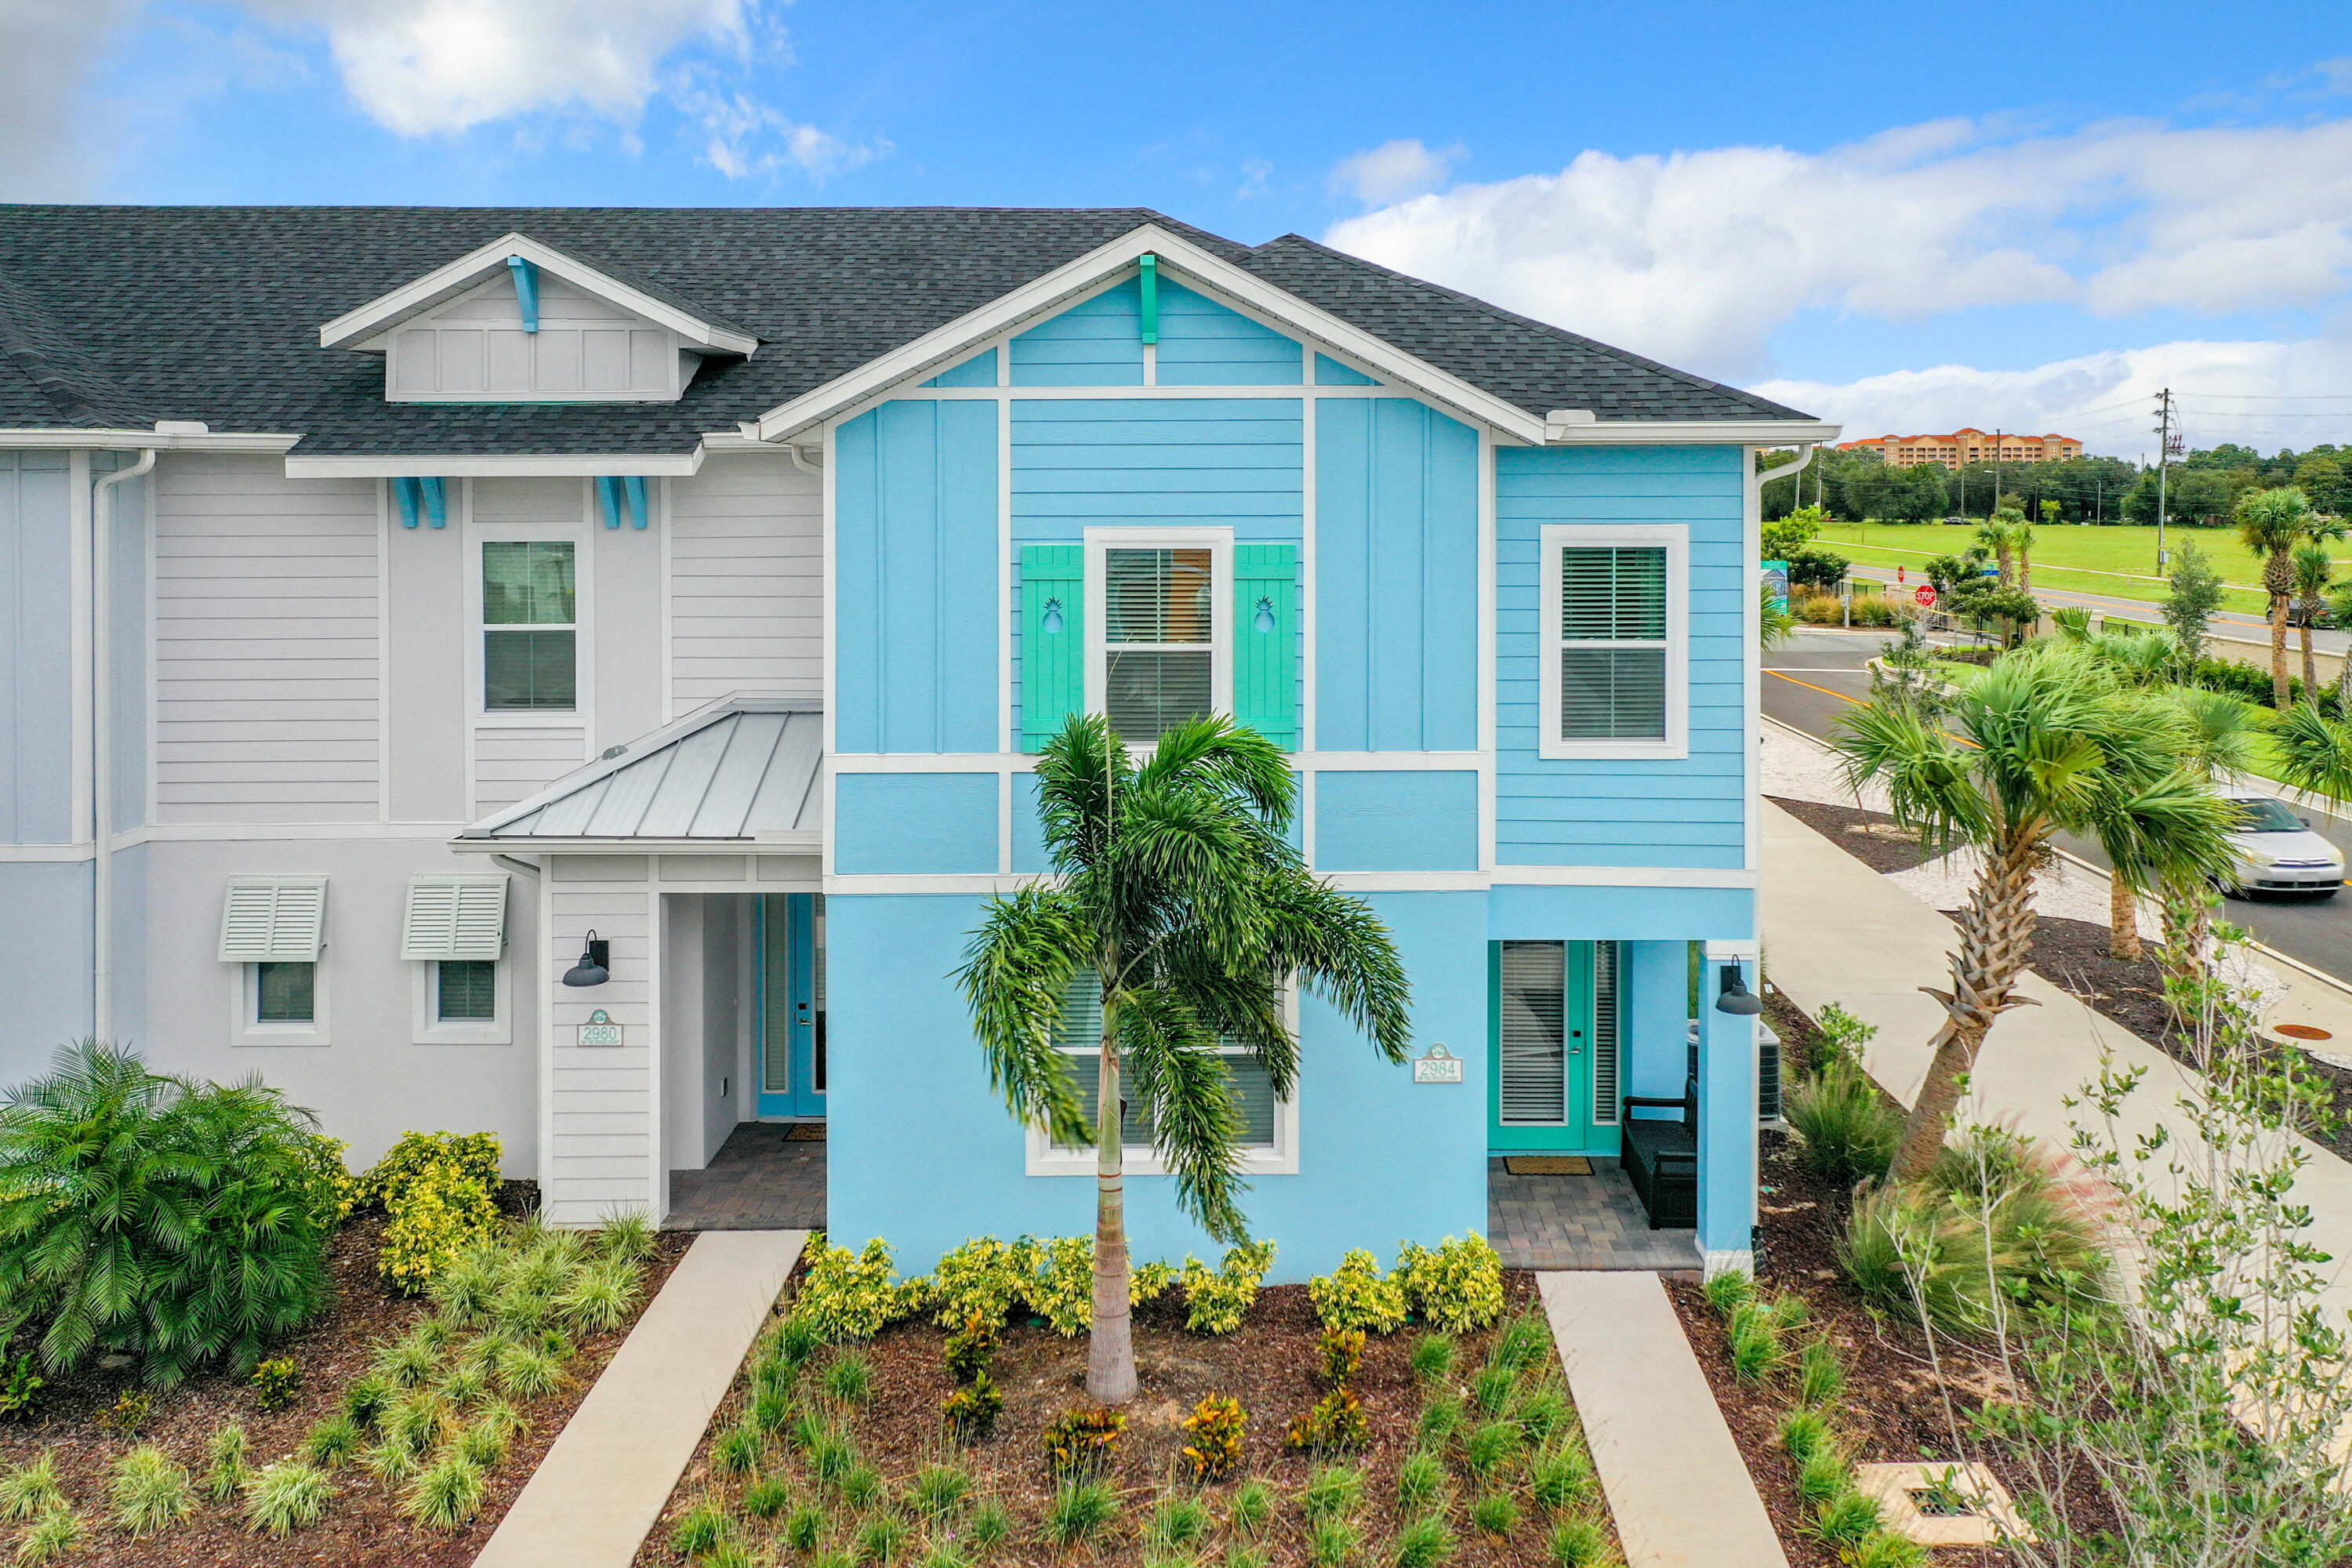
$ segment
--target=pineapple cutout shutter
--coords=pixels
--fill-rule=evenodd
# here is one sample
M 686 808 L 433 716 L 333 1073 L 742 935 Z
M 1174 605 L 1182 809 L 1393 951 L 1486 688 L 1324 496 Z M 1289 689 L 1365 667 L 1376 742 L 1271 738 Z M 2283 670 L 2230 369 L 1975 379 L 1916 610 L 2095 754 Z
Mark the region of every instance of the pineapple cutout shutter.
M 1232 626 L 1234 718 L 1286 751 L 1296 751 L 1298 743 L 1297 604 L 1297 547 L 1286 544 L 1238 544 L 1234 551 L 1234 612 Z
M 1079 545 L 1028 545 L 1021 550 L 1022 637 L 1020 649 L 1022 694 L 1022 750 L 1029 753 L 1038 753 L 1070 715 L 1085 711 L 1086 701 L 1085 548 Z

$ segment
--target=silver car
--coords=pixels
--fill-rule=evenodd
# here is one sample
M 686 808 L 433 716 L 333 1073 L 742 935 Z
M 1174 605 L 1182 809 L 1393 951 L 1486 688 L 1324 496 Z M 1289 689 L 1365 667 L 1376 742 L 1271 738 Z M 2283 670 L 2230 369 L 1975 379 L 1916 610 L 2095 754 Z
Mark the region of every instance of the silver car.
M 2267 795 L 2246 794 L 2227 797 L 2242 810 L 2240 826 L 2228 836 L 2233 867 L 2223 889 L 2232 897 L 2249 897 L 2257 892 L 2310 892 L 2331 897 L 2345 881 L 2346 867 L 2344 853 L 2277 799 Z

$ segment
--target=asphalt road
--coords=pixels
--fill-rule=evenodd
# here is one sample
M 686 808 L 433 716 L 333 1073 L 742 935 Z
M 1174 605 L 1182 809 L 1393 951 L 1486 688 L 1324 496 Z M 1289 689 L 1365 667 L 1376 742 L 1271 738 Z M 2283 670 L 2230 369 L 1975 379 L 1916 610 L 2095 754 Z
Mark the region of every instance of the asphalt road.
M 2036 585 L 2032 595 L 2051 607 L 2081 605 L 2104 615 L 2114 614 L 2145 625 L 2159 621 L 2159 607 L 2157 603 L 2072 589 Z M 2215 635 L 2267 645 L 2269 624 L 2262 615 L 2218 609 L 2210 619 Z M 1903 584 L 1896 585 L 1896 568 L 1858 563 L 1851 568 L 1852 576 L 1868 578 L 1888 584 L 1888 591 L 1906 595 L 1927 579 L 1917 568 L 1907 569 Z M 2340 630 L 2318 630 L 2314 633 L 2315 651 L 2335 655 L 2346 651 L 2349 633 Z M 2290 652 L 2299 647 L 2299 632 L 2290 629 Z
M 1803 628 L 1792 642 L 1765 655 L 1760 702 L 1765 715 L 1820 738 L 1828 738 L 1838 713 L 1868 696 L 1869 679 L 1865 666 L 1888 634 Z M 2224 915 L 2264 944 L 2328 974 L 2352 982 L 2352 889 L 2326 900 L 2292 894 L 2227 900 Z M 2352 827 L 2308 807 L 2293 806 L 2331 840 L 2352 855 Z M 2095 864 L 2105 866 L 2096 844 L 2063 839 L 2066 849 Z

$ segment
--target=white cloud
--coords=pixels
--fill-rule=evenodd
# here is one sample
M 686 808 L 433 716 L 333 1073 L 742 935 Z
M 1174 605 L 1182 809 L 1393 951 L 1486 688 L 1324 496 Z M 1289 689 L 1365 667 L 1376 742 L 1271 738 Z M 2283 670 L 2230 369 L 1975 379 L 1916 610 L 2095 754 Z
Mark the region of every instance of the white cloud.
M 1391 141 L 1343 160 L 1332 168 L 1330 186 L 1367 204 L 1386 203 L 1428 192 L 1442 184 L 1454 164 L 1466 154 L 1460 143 L 1433 152 L 1417 139 Z
M 2191 447 L 2235 441 L 2264 450 L 2352 441 L 2352 402 L 2342 390 L 2352 384 L 2352 334 L 2330 333 L 2302 341 L 2184 341 L 2066 359 L 2020 371 L 1985 371 L 1957 363 L 1874 375 L 1845 383 L 1773 379 L 1750 388 L 1764 396 L 1844 424 L 1846 440 L 1999 424 L 2011 430 L 2076 436 L 2094 452 L 2132 458 L 2154 452 L 2154 406 L 2158 389 L 2172 390 Z
M 0 200 L 66 199 L 81 194 L 91 173 L 88 136 L 90 129 L 79 100 L 121 26 L 136 11 L 138 0 L 0 0 Z
M 677 93 L 679 109 L 698 125 L 702 146 L 698 158 L 730 179 L 796 170 L 817 179 L 852 169 L 888 153 L 887 142 L 854 145 L 808 124 L 798 122 L 742 93 L 699 85 L 685 85 Z
M 1588 150 L 1559 172 L 1422 194 L 1336 225 L 1327 237 L 1337 247 L 1647 354 L 1731 379 L 1765 372 L 1769 336 L 1798 312 L 1822 308 L 1905 320 L 1986 306 L 2056 303 L 2115 316 L 2163 308 L 2201 312 L 2315 306 L 2342 295 L 2352 269 L 2352 120 L 2295 127 L 2178 131 L 2136 121 L 2099 125 L 2064 135 L 2000 139 L 1984 124 L 1950 121 L 1904 128 L 1819 155 L 1756 146 L 1622 157 Z

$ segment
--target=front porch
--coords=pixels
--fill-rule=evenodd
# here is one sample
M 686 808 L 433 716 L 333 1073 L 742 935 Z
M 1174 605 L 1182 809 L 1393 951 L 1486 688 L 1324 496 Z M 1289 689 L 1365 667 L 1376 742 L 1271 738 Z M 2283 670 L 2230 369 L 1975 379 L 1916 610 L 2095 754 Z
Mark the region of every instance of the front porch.
M 824 1122 L 751 1122 L 738 1124 L 706 1168 L 670 1171 L 670 1208 L 663 1228 L 684 1231 L 741 1230 L 818 1230 L 825 1227 L 827 1152 Z
M 1507 1156 L 1494 1156 L 1487 1161 L 1488 1237 L 1507 1269 L 1699 1271 L 1703 1261 L 1695 1228 L 1652 1228 L 1629 1180 L 1614 1160 L 1593 1157 L 1587 1174 L 1511 1173 Z

